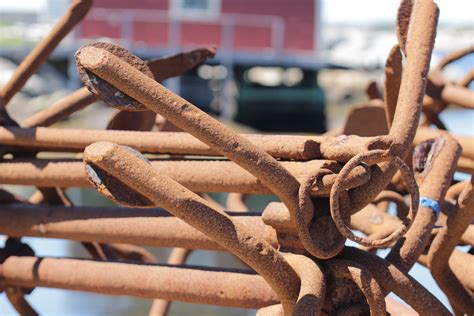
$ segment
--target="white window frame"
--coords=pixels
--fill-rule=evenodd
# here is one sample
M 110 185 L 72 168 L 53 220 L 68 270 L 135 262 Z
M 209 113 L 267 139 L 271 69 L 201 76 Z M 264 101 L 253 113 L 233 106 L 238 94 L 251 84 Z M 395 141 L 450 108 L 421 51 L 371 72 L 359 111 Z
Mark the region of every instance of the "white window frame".
M 185 8 L 183 6 L 185 0 L 169 0 L 169 8 L 170 16 L 175 19 L 184 20 L 205 21 L 209 21 L 216 20 L 220 17 L 221 13 L 221 0 L 201 0 L 203 1 L 207 1 L 209 7 L 205 10 Z

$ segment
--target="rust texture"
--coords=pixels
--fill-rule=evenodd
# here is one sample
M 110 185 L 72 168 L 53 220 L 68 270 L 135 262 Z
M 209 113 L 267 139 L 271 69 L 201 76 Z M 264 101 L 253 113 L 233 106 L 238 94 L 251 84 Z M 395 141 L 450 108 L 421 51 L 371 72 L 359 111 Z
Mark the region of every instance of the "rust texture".
M 321 135 L 289 135 L 239 134 L 159 83 L 180 75 L 215 56 L 216 48 L 203 48 L 145 61 L 113 43 L 90 43 L 81 47 L 74 56 L 83 86 L 18 124 L 6 111 L 9 102 L 67 34 L 87 13 L 93 2 L 75 0 L 50 33 L 27 56 L 7 84 L 0 89 L 0 184 L 34 186 L 38 190 L 27 199 L 0 188 L 0 233 L 8 237 L 0 253 L 0 288 L 20 315 L 39 315 L 27 298 L 36 286 L 153 299 L 150 316 L 167 315 L 172 301 L 257 309 L 257 315 L 384 315 L 391 314 L 448 315 L 452 313 L 426 287 L 408 273 L 417 262 L 428 268 L 449 301 L 453 314 L 471 314 L 474 310 L 474 223 L 474 180 L 454 181 L 455 171 L 474 174 L 474 138 L 450 133 L 439 115 L 451 105 L 474 110 L 474 93 L 468 87 L 473 79 L 473 69 L 455 83 L 444 78 L 443 70 L 449 64 L 474 52 L 474 45 L 452 52 L 429 71 L 439 11 L 432 0 L 402 0 L 396 18 L 397 41 L 387 56 L 383 93 L 373 81 L 367 86 L 368 103 L 350 107 L 342 127 Z M 103 130 L 70 129 L 49 127 L 99 100 L 118 110 Z M 27 236 L 79 241 L 89 253 L 87 258 L 40 258 L 25 241 Z M 248 269 L 186 266 L 186 260 L 192 252 L 202 250 L 227 251 L 243 262 Z M 75 206 L 68 197 L 67 187 L 93 187 L 117 206 Z M 267 203 L 262 213 L 248 208 L 246 202 L 248 195 L 275 195 L 279 201 Z M 150 247 L 173 247 L 166 263 L 159 263 Z M 219 203 L 211 197 L 211 192 L 227 193 L 226 201 Z M 409 307 L 386 297 L 391 291 L 401 298 Z M 389 250 L 385 259 L 375 255 L 381 247 Z M 346 246 L 347 239 L 355 242 L 358 248 Z M 461 250 L 460 245 L 470 247 L 468 252 Z

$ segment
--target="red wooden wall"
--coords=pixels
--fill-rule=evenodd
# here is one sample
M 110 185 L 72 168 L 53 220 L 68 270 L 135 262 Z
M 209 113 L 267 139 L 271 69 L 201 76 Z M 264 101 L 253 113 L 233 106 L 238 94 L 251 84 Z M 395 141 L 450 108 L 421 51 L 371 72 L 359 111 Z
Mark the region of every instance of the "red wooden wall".
M 284 28 L 282 40 L 282 47 L 285 52 L 303 51 L 307 53 L 315 50 L 314 38 L 315 24 L 319 17 L 315 15 L 315 0 L 221 0 L 221 15 L 238 14 L 237 20 L 233 30 L 234 44 L 233 50 L 261 52 L 272 47 L 272 25 L 271 20 L 268 16 L 279 17 L 284 23 Z M 180 46 L 214 45 L 218 48 L 224 46 L 224 29 L 222 25 L 222 18 L 210 21 L 181 21 L 181 37 Z M 134 20 L 131 37 L 134 44 L 154 47 L 170 45 L 169 21 L 161 13 L 160 18 L 143 21 Z M 170 0 L 95 0 L 93 9 L 110 9 L 111 14 L 117 10 L 133 12 L 131 9 L 146 10 L 152 14 L 153 10 L 168 11 Z M 109 37 L 115 39 L 123 38 L 123 21 L 109 21 L 97 17 L 91 19 L 87 18 L 82 24 L 80 36 L 88 38 L 95 37 Z M 261 24 L 249 23 L 245 20 L 239 21 L 241 16 L 250 17 L 254 20 L 261 16 L 266 16 Z

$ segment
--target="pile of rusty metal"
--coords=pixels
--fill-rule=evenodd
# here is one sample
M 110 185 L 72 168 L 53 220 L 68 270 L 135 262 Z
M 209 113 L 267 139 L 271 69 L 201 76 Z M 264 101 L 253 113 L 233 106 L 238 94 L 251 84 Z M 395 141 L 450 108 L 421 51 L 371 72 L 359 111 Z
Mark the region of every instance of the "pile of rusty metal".
M 76 54 L 77 67 L 84 87 L 18 124 L 6 113 L 8 103 L 66 35 L 85 16 L 91 5 L 91 0 L 76 0 L 47 37 L 25 58 L 9 82 L 0 91 L 2 161 L 0 165 L 0 184 L 36 186 L 37 192 L 27 200 L 4 190 L 0 191 L 0 233 L 9 236 L 0 253 L 0 287 L 21 315 L 37 314 L 25 298 L 36 286 L 155 299 L 149 315 L 166 315 L 170 300 L 257 309 L 258 315 L 393 314 L 402 307 L 386 296 L 392 291 L 421 315 L 448 315 L 452 313 L 418 281 L 408 273 L 417 261 L 428 268 L 457 315 L 474 313 L 474 263 L 472 251 L 459 250 L 458 245 L 474 247 L 474 182 L 453 180 L 455 171 L 474 174 L 474 148 L 472 138 L 449 134 L 438 115 L 451 104 L 474 109 L 473 91 L 467 88 L 474 75 L 473 70 L 459 82 L 450 82 L 441 75 L 444 66 L 474 51 L 473 46 L 450 55 L 429 73 L 429 66 L 436 33 L 438 9 L 432 0 L 402 1 L 397 17 L 398 44 L 393 48 L 387 61 L 383 96 L 372 83 L 367 90 L 371 100 L 368 105 L 351 107 L 344 128 L 316 136 L 238 134 L 158 83 L 189 70 L 214 55 L 213 49 L 202 49 L 146 62 L 114 44 L 95 43 L 82 46 Z M 105 130 L 58 129 L 47 127 L 99 100 L 119 110 Z M 25 236 L 79 240 L 93 257 L 86 259 L 36 257 L 33 249 L 20 239 Z M 249 267 L 244 269 L 186 266 L 188 252 L 201 249 L 230 252 Z M 64 188 L 92 186 L 122 207 L 73 206 Z M 246 195 L 273 194 L 282 202 L 270 202 L 262 213 L 248 211 L 242 198 Z M 174 247 L 167 264 L 159 263 L 143 246 Z M 228 192 L 227 209 L 210 198 L 208 192 Z M 67 152 L 82 153 L 82 160 L 56 158 Z M 385 259 L 375 255 L 380 248 L 390 249 Z M 44 159 L 44 153 L 55 152 L 55 159 Z M 149 161 L 142 153 L 155 157 Z

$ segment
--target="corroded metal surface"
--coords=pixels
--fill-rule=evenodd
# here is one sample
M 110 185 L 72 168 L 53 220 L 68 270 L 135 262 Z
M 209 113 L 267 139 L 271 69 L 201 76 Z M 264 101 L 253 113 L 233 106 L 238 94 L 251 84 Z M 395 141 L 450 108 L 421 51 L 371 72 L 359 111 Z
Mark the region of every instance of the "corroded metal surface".
M 92 2 L 75 1 L 54 29 L 25 59 L 12 78 L 0 91 L 1 184 L 37 186 L 38 191 L 28 200 L 1 189 L 0 232 L 10 237 L 0 252 L 0 287 L 20 314 L 36 315 L 26 296 L 36 287 L 48 287 L 155 299 L 149 315 L 167 315 L 172 300 L 257 309 L 257 315 L 366 315 L 380 315 L 404 309 L 385 297 L 392 291 L 420 314 L 449 315 L 448 309 L 408 272 L 417 261 L 428 267 L 457 315 L 473 313 L 474 288 L 472 248 L 474 244 L 474 210 L 472 181 L 454 182 L 454 171 L 474 173 L 474 139 L 426 127 L 432 124 L 442 130 L 447 129 L 438 115 L 451 104 L 472 110 L 473 92 L 467 88 L 473 77 L 472 69 L 458 82 L 447 82 L 441 72 L 448 64 L 473 52 L 473 46 L 451 53 L 429 72 L 429 65 L 436 33 L 438 8 L 431 0 L 401 1 L 396 23 L 398 41 L 389 53 L 385 69 L 384 94 L 372 81 L 366 91 L 371 102 L 350 108 L 344 127 L 320 136 L 238 134 L 160 84 L 165 79 L 180 75 L 215 55 L 215 48 L 204 48 L 144 62 L 117 44 L 92 43 L 84 46 L 76 53 L 77 68 L 85 86 L 18 124 L 7 113 L 7 103 L 38 68 L 60 41 L 86 14 Z M 47 127 L 100 99 L 121 110 L 110 120 L 106 131 Z M 25 236 L 81 241 L 93 259 L 41 258 L 21 239 Z M 229 251 L 250 267 L 249 271 L 185 266 L 190 251 L 202 250 Z M 70 202 L 64 188 L 91 186 L 122 207 L 77 207 Z M 244 199 L 250 194 L 273 194 L 281 201 L 269 203 L 263 213 L 249 211 Z M 164 266 L 144 246 L 175 247 Z M 227 211 L 206 192 L 227 192 Z M 150 132 L 157 120 L 176 131 Z M 64 152 L 82 153 L 83 160 L 63 158 Z M 385 260 L 373 254 L 380 248 L 391 248 Z M 37 152 L 54 153 L 56 159 L 38 158 Z M 347 238 L 359 244 L 359 249 L 345 246 Z M 456 245 L 471 246 L 471 252 L 460 251 Z M 387 211 L 393 204 L 396 214 Z

